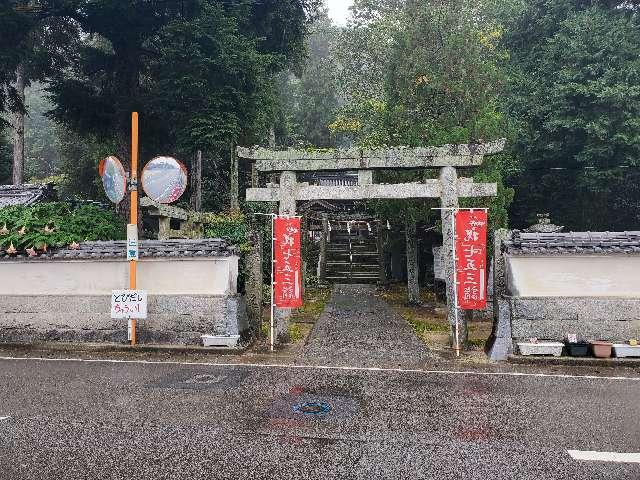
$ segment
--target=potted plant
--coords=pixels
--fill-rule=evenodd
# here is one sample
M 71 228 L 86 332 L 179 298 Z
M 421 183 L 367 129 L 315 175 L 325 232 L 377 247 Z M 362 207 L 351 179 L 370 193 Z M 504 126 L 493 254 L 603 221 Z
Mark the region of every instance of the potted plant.
M 638 345 L 638 340 L 633 339 L 626 343 L 614 344 L 613 349 L 616 357 L 620 358 L 631 357 L 640 357 L 640 345 Z
M 613 344 L 609 342 L 603 341 L 592 341 L 591 344 L 594 356 L 598 358 L 607 358 L 611 357 L 612 349 Z
M 567 340 L 565 344 L 568 355 L 572 357 L 586 357 L 589 352 L 589 343 L 584 341 L 579 341 L 571 342 Z
M 532 338 L 527 342 L 518 342 L 517 344 L 521 355 L 552 355 L 558 357 L 562 355 L 562 351 L 564 346 L 563 343 L 550 341 L 540 341 L 536 338 Z

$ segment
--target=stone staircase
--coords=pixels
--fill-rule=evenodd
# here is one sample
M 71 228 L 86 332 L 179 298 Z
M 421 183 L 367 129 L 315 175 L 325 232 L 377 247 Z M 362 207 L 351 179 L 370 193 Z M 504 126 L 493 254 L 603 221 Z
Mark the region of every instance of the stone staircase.
M 331 235 L 331 241 L 327 246 L 326 280 L 331 283 L 358 284 L 377 284 L 379 274 L 378 255 L 375 236 L 365 230 L 352 230 L 350 234 L 346 231 L 334 231 Z

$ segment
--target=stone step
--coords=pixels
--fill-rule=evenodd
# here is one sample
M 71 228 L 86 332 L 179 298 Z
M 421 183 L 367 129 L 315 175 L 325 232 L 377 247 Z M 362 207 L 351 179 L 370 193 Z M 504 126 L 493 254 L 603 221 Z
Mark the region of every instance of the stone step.
M 352 255 L 354 259 L 356 258 L 364 260 L 367 259 L 371 260 L 378 257 L 377 252 L 352 252 L 354 253 L 346 252 L 335 252 L 331 255 L 327 255 L 327 259 L 341 259 L 348 258 Z
M 353 265 L 346 263 L 332 263 L 327 265 L 327 271 L 333 270 L 334 271 L 338 269 L 346 271 L 370 271 L 374 270 L 377 271 L 379 267 L 377 264 L 363 264 Z
M 347 284 L 353 283 L 358 284 L 376 284 L 378 281 L 378 277 L 365 278 L 357 277 L 359 278 L 337 277 L 327 277 L 327 280 L 332 283 Z
M 368 271 L 354 271 L 339 269 L 335 270 L 326 270 L 326 276 L 373 276 L 377 277 L 379 273 L 377 269 L 373 269 Z
M 377 252 L 377 247 L 374 245 L 370 245 L 354 246 L 350 247 L 347 245 L 336 246 L 328 247 L 327 250 L 328 252 L 337 251 L 347 251 L 351 250 L 356 251 L 373 251 Z

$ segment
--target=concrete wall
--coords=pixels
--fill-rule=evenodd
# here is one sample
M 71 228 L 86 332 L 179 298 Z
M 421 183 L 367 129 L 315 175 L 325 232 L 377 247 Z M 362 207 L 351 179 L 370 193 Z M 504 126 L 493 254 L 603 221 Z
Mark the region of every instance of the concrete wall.
M 633 338 L 640 338 L 640 298 L 590 297 L 592 298 L 578 297 L 512 297 L 508 299 L 511 312 L 503 312 L 511 316 L 511 335 L 515 341 L 526 340 L 530 338 L 563 341 L 569 333 L 577 334 L 580 340 L 593 340 L 626 341 Z
M 125 261 L 20 261 L 0 262 L 0 342 L 77 341 L 104 342 L 127 342 L 127 320 L 111 320 L 110 315 L 110 290 L 126 288 L 128 281 L 128 267 Z M 201 344 L 201 334 L 237 335 L 248 327 L 244 299 L 237 294 L 238 256 L 186 260 L 155 259 L 139 262 L 138 286 L 148 292 L 148 319 L 139 321 L 138 339 L 142 343 L 185 344 Z
M 640 298 L 640 256 L 622 255 L 564 255 L 562 256 L 506 256 L 506 262 L 508 295 L 520 297 L 601 297 Z
M 127 288 L 129 267 L 126 261 L 95 261 L 80 260 L 76 261 L 12 261 L 0 262 L 0 296 L 9 295 L 68 295 L 72 294 L 85 295 L 110 295 L 112 290 Z M 237 293 L 238 256 L 228 257 L 207 257 L 203 259 L 186 259 L 182 260 L 160 259 L 142 260 L 138 265 L 138 287 L 151 295 L 227 295 Z

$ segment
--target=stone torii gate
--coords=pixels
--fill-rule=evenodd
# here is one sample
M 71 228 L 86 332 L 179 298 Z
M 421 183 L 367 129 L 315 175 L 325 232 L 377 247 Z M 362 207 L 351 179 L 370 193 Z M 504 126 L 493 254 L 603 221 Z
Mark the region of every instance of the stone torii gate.
M 456 167 L 471 167 L 481 165 L 485 156 L 502 152 L 506 143 L 504 139 L 493 142 L 481 144 L 447 145 L 442 147 L 374 149 L 349 149 L 313 152 L 293 149 L 278 151 L 257 147 L 253 148 L 237 147 L 237 154 L 239 158 L 255 162 L 254 169 L 260 173 L 280 173 L 280 185 L 268 184 L 266 188 L 257 188 L 255 184 L 246 191 L 246 200 L 257 202 L 279 202 L 279 215 L 288 216 L 296 215 L 296 201 L 437 198 L 441 198 L 443 245 L 443 262 L 447 287 L 448 320 L 451 327 L 452 346 L 462 349 L 467 337 L 466 316 L 458 312 L 460 326 L 459 345 L 454 345 L 456 311 L 453 303 L 455 279 L 453 252 L 454 242 L 451 216 L 455 208 L 459 206 L 459 198 L 497 196 L 497 187 L 495 183 L 475 184 L 472 178 L 458 178 Z M 440 168 L 439 179 L 429 179 L 421 183 L 377 184 L 373 182 L 373 170 L 422 169 Z M 358 171 L 358 186 L 316 186 L 297 182 L 297 172 L 312 171 Z M 288 311 L 280 311 L 276 316 L 278 320 L 277 330 L 279 334 L 286 332 Z

